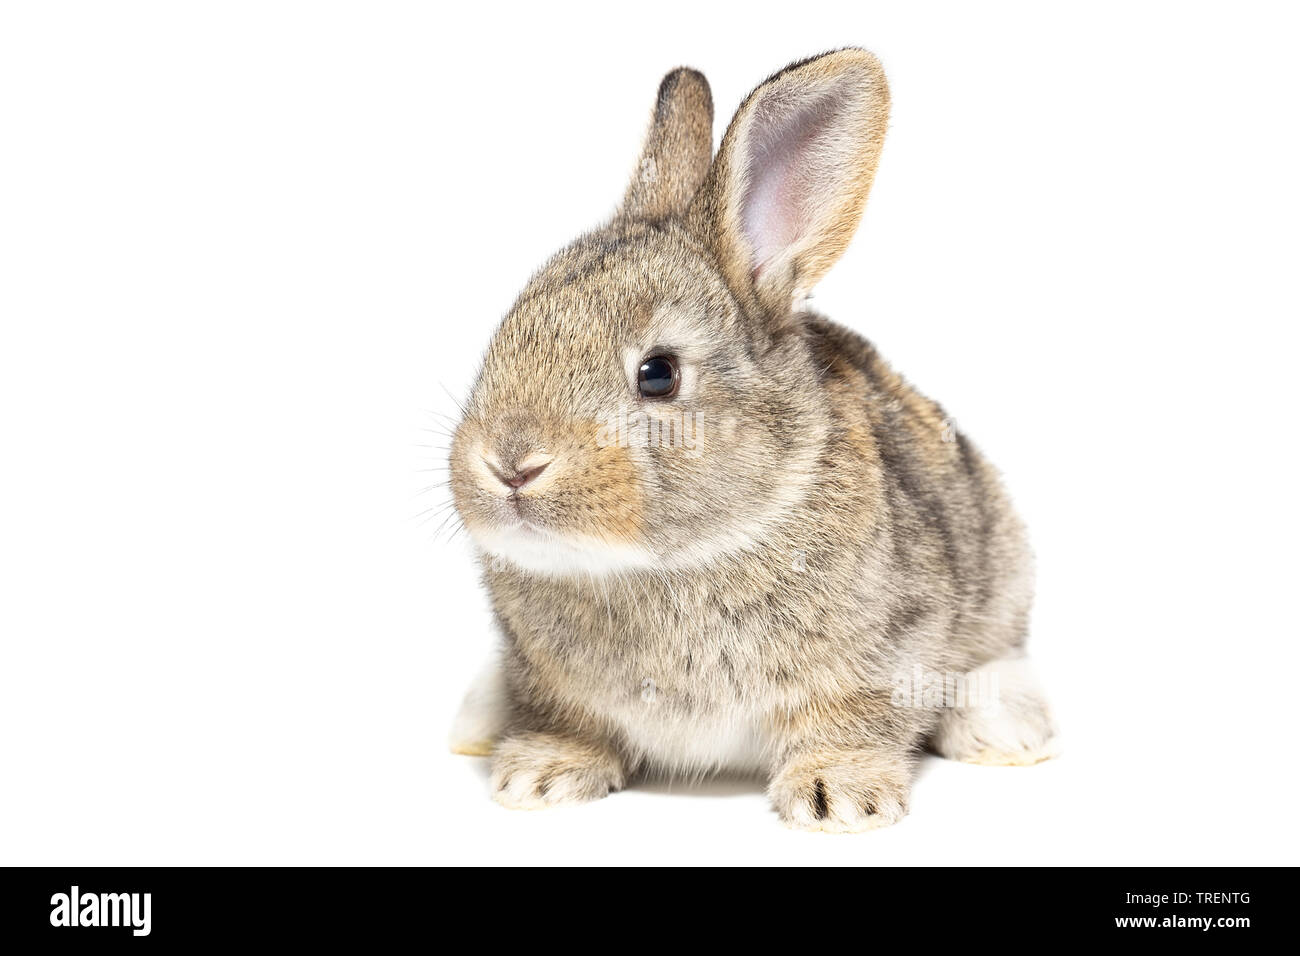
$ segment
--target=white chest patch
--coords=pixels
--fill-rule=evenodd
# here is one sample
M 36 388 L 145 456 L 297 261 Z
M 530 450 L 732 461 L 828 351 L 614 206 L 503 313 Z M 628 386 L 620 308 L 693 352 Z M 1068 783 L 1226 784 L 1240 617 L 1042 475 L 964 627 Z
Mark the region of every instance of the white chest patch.
M 642 706 L 623 708 L 611 715 L 618 724 L 629 747 L 648 762 L 650 771 L 673 775 L 705 775 L 716 772 L 754 773 L 764 769 L 765 736 L 760 723 L 754 716 L 738 711 L 713 714 L 706 717 L 682 718 L 656 708 L 654 701 L 645 701 Z

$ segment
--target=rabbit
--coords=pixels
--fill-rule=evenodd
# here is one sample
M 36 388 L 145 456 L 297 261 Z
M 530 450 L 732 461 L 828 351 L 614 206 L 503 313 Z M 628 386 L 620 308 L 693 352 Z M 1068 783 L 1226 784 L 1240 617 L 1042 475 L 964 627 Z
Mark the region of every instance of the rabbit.
M 491 754 L 490 791 L 507 808 L 539 808 L 594 801 L 642 776 L 698 778 L 719 772 L 761 777 L 779 819 L 797 829 L 857 832 L 903 818 L 921 752 L 983 764 L 1028 765 L 1055 753 L 1054 723 L 1024 653 L 1034 576 L 1025 532 L 991 466 L 937 405 L 909 386 L 863 337 L 806 307 L 809 292 L 844 252 L 859 223 L 879 160 L 889 112 L 889 87 L 875 55 L 850 47 L 792 63 L 746 96 L 713 156 L 711 93 L 701 73 L 681 67 L 662 79 L 640 163 L 610 222 L 562 249 L 532 277 L 496 331 L 451 440 L 449 473 L 453 502 L 477 553 L 501 640 L 501 660 L 476 683 L 454 733 L 453 750 Z

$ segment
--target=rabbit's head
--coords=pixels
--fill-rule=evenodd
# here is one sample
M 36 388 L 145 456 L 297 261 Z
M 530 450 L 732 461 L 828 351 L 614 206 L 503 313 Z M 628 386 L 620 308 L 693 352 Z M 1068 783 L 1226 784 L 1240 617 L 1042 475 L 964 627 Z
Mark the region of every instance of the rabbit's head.
M 767 80 L 744 100 L 713 158 L 709 86 L 699 73 L 681 68 L 664 78 L 641 159 L 620 209 L 609 224 L 564 248 L 532 278 L 496 332 L 451 447 L 451 488 L 466 527 L 480 548 L 528 571 L 553 574 L 603 574 L 631 569 L 693 566 L 755 543 L 771 523 L 795 507 L 825 463 L 819 460 L 827 426 L 827 399 L 798 314 L 803 297 L 844 251 L 860 219 L 884 137 L 888 108 L 887 84 L 874 56 L 849 48 L 794 64 Z

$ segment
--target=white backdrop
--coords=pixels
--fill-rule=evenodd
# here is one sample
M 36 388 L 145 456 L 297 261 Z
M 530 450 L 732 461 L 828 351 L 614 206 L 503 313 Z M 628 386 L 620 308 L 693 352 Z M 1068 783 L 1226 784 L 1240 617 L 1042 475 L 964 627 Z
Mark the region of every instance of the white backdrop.
M 501 5 L 244 3 L 5 4 L 0 25 L 0 864 L 556 862 L 677 863 L 1297 863 L 1292 741 L 1297 657 L 1294 366 L 1297 337 L 1297 22 L 1279 5 L 806 3 Z M 872 338 L 896 367 L 944 405 L 1004 472 L 1038 549 L 1040 590 L 1031 645 L 1065 726 L 1065 756 L 1030 770 L 925 763 L 907 820 L 891 830 L 845 838 L 785 831 L 753 783 L 637 787 L 590 807 L 539 813 L 508 812 L 488 800 L 483 761 L 445 752 L 450 716 L 493 639 L 463 535 L 450 541 L 420 516 L 443 502 L 437 414 L 454 414 L 493 327 L 545 255 L 610 212 L 630 173 L 661 74 L 685 62 L 710 76 L 721 130 L 745 91 L 791 59 L 850 43 L 875 50 L 891 76 L 894 110 L 880 173 L 857 241 L 817 293 L 817 307 Z

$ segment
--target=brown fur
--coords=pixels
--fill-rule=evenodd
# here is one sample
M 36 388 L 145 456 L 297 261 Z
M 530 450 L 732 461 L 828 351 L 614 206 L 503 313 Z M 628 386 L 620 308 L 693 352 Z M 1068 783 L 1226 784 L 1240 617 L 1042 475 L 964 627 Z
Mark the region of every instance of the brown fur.
M 914 669 L 955 674 L 1020 654 L 1030 603 L 1030 562 L 1022 530 L 992 470 L 937 406 L 908 386 L 859 335 L 799 307 L 799 299 L 842 253 L 860 217 L 880 153 L 889 103 L 879 62 L 863 51 L 843 50 L 791 66 L 760 86 L 742 104 L 711 167 L 707 152 L 711 105 L 703 76 L 679 69 L 665 79 L 646 146 L 657 176 L 633 182 L 615 220 L 560 252 L 530 281 L 493 340 L 452 448 L 452 487 L 458 510 L 487 557 L 484 577 L 503 637 L 510 714 L 494 759 L 494 791 L 508 805 L 544 805 L 599 797 L 636 772 L 695 774 L 729 768 L 762 772 L 782 819 L 801 827 L 855 830 L 895 821 L 904 813 L 914 756 L 928 740 L 952 756 L 1040 747 L 1051 733 L 1047 717 L 1009 743 L 993 739 L 978 717 L 896 705 L 890 695 L 898 675 Z M 751 225 L 761 160 L 774 148 L 788 148 L 807 161 L 824 196 L 807 194 L 799 215 L 787 215 L 786 193 L 774 189 L 778 243 Z M 692 414 L 695 448 L 604 446 L 597 438 L 612 409 L 629 408 L 660 421 Z M 626 361 L 665 350 L 681 357 L 683 390 L 672 402 L 639 401 Z M 508 470 L 546 459 L 543 475 L 511 495 L 481 462 Z M 786 123 L 794 134 L 773 137 L 762 123 Z M 519 520 L 546 531 L 518 533 Z M 767 136 L 757 153 L 745 144 Z

